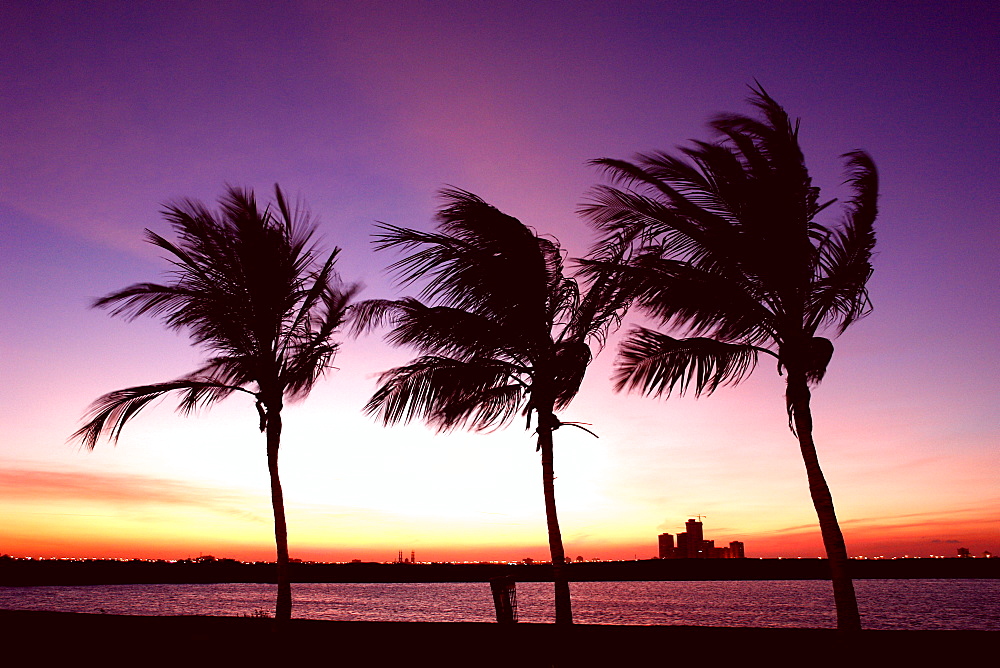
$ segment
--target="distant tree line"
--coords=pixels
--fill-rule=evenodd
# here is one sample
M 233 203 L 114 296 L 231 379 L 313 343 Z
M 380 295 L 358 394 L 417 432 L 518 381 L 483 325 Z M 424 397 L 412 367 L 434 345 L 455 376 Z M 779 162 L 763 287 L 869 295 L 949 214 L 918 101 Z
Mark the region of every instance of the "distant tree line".
M 269 584 L 276 582 L 274 564 L 266 562 L 244 563 L 229 559 L 219 559 L 212 562 L 147 560 L 37 560 L 0 558 L 0 586 L 132 584 L 200 584 L 237 582 Z M 828 559 L 670 560 L 647 560 L 574 563 L 566 569 L 570 582 L 605 581 L 660 581 L 789 580 L 828 579 L 831 573 Z M 406 564 L 362 562 L 334 564 L 292 562 L 289 567 L 290 581 L 301 583 L 486 582 L 505 575 L 519 582 L 552 582 L 553 570 L 550 564 L 446 563 Z M 848 574 L 857 579 L 1000 579 L 1000 559 L 957 558 L 851 559 Z

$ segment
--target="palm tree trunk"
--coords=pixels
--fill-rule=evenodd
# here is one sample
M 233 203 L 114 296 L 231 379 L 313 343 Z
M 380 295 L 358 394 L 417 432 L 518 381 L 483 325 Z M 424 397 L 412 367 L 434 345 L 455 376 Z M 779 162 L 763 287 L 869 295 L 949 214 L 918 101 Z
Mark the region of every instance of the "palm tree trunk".
M 837 616 L 838 629 L 844 631 L 861 631 L 861 623 L 855 591 L 849 572 L 849 562 L 845 542 L 836 516 L 831 493 L 821 469 L 812 435 L 812 423 L 810 403 L 811 394 L 804 374 L 790 372 L 787 379 L 786 399 L 794 424 L 807 474 L 811 497 L 817 514 L 830 568 Z
M 565 556 L 555 503 L 552 426 L 555 422 L 555 417 L 550 414 L 545 416 L 539 411 L 538 444 L 541 453 L 543 485 L 548 534 L 548 538 L 553 575 L 555 601 L 556 623 L 564 625 L 572 624 L 572 612 L 570 594 L 565 562 Z
M 277 598 L 274 618 L 279 621 L 288 621 L 291 617 L 291 594 L 289 572 L 289 559 L 286 522 L 282 490 L 278 473 L 278 453 L 282 426 L 280 409 L 267 410 L 266 429 L 268 468 L 270 473 L 271 498 L 274 517 L 274 524 L 277 558 Z

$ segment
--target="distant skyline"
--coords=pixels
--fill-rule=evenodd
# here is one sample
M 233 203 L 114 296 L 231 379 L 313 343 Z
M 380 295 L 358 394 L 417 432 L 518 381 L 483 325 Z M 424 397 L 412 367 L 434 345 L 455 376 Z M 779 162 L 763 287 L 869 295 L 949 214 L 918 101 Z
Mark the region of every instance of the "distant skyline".
M 0 7 L 0 30 L 8 57 L 0 73 L 0 394 L 5 430 L 0 446 L 0 553 L 15 556 L 181 558 L 206 554 L 248 560 L 274 559 L 264 448 L 252 402 L 235 399 L 185 419 L 168 402 L 147 408 L 114 445 L 102 441 L 92 453 L 67 442 L 91 400 L 114 388 L 173 378 L 195 367 L 202 353 L 152 319 L 125 322 L 87 307 L 94 298 L 138 281 L 156 281 L 169 266 L 142 240 L 144 227 L 164 234 L 163 204 L 191 197 L 214 207 L 227 184 L 253 188 L 265 199 L 276 182 L 311 208 L 326 246 L 344 248 L 337 266 L 345 281 L 364 283 L 363 298 L 402 296 L 383 269 L 395 258 L 370 247 L 376 221 L 430 231 L 441 187 L 462 187 L 562 243 L 571 258 L 585 255 L 595 235 L 575 212 L 603 177 L 587 160 L 661 150 L 711 138 L 704 124 L 718 112 L 748 113 L 748 85 L 758 80 L 801 124 L 801 139 L 814 180 L 828 198 L 842 195 L 842 153 L 864 148 L 879 166 L 881 189 L 871 315 L 838 339 L 828 375 L 812 396 L 817 444 L 851 556 L 954 556 L 958 547 L 1000 553 L 1000 467 L 997 171 L 1000 10 L 993 3 L 501 2 L 488 6 L 455 2 L 137 3 L 12 2 Z M 315 561 L 391 560 L 401 548 L 429 561 L 546 559 L 545 523 L 534 442 L 519 420 L 494 434 L 434 433 L 420 424 L 385 429 L 360 412 L 380 373 L 411 356 L 370 336 L 349 340 L 310 398 L 287 408 L 281 458 L 292 557 Z M 719 544 L 742 540 L 748 557 L 815 557 L 824 553 L 796 443 L 786 424 L 782 380 L 766 360 L 746 383 L 706 398 L 657 400 L 613 392 L 610 383 L 617 335 L 596 360 L 564 420 L 587 422 L 600 438 L 569 429 L 556 440 L 556 492 L 567 555 L 611 559 L 655 556 L 658 534 L 682 532 L 684 520 L 702 514 Z

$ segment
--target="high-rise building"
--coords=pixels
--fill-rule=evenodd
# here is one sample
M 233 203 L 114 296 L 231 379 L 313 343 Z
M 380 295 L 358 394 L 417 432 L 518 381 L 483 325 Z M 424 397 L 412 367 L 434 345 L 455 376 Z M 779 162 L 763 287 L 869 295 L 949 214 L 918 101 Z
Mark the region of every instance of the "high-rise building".
M 689 558 L 698 558 L 704 555 L 703 523 L 695 519 L 690 519 L 685 523 L 686 533 L 686 556 Z
M 675 547 L 675 537 L 668 533 L 659 534 L 658 538 L 659 558 L 664 559 L 691 558 L 706 559 L 745 558 L 743 542 L 737 541 L 730 542 L 729 547 L 716 547 L 714 540 L 704 540 L 703 523 L 696 519 L 690 519 L 684 524 L 687 531 L 677 534 Z
M 677 535 L 677 547 L 675 551 L 675 558 L 689 558 L 689 551 L 688 544 L 689 536 L 685 531 Z
M 659 559 L 673 558 L 675 549 L 674 540 L 674 535 L 667 533 L 663 533 L 658 536 Z

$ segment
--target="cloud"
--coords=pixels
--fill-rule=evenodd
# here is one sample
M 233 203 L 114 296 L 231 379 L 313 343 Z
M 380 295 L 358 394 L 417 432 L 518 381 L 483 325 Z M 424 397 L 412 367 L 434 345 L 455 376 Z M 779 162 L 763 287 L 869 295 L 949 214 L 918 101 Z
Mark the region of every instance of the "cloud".
M 968 527 L 995 523 L 995 513 L 989 511 L 989 505 L 965 508 L 953 508 L 946 511 L 936 511 L 847 519 L 843 519 L 838 522 L 845 532 L 856 535 L 870 533 L 874 531 L 882 532 L 920 529 L 926 531 L 940 527 L 953 528 L 957 525 Z M 818 523 L 791 526 L 761 533 L 761 535 L 772 535 L 783 536 L 818 531 Z
M 84 511 L 90 509 L 90 504 L 111 505 L 117 510 L 133 511 L 139 508 L 159 505 L 196 507 L 256 522 L 270 521 L 246 508 L 259 506 L 262 501 L 259 497 L 224 489 L 203 487 L 171 479 L 135 474 L 97 473 L 85 471 L 59 471 L 40 469 L 14 468 L 0 471 L 0 501 L 13 500 L 35 504 L 46 503 L 70 503 Z

